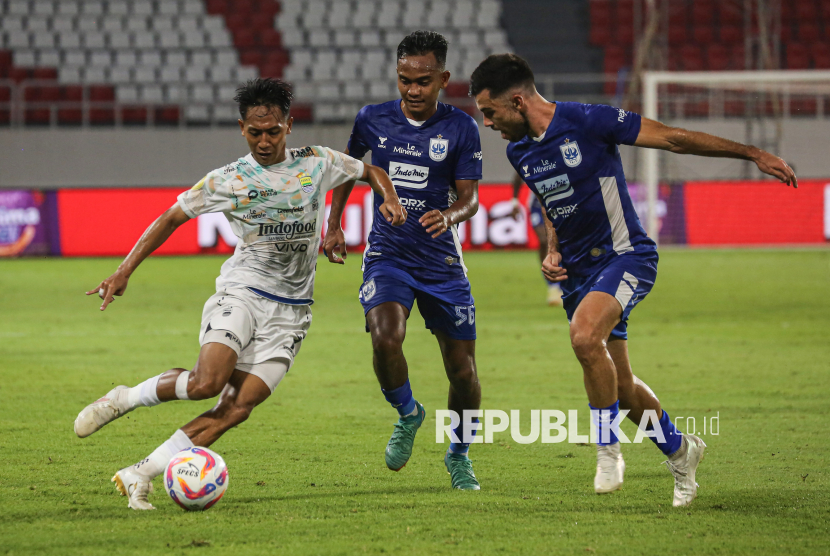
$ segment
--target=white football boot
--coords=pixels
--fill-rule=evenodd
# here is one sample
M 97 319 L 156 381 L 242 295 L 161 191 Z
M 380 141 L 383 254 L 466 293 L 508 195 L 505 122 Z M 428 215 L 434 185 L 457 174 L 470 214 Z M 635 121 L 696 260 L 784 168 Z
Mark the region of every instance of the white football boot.
M 548 284 L 547 298 L 547 302 L 548 306 L 556 306 L 558 307 L 563 305 L 562 296 L 562 291 L 560 286 L 557 282 L 552 284 Z
M 79 414 L 74 423 L 74 430 L 78 437 L 84 438 L 99 430 L 105 425 L 129 412 L 133 409 L 128 407 L 126 400 L 129 387 L 121 385 L 114 388 L 103 397 L 85 407 Z
M 623 481 L 623 477 L 625 469 L 625 464 L 622 456 L 619 442 L 614 444 L 603 446 L 597 445 L 597 469 L 594 481 L 595 492 L 599 494 L 608 493 L 621 489 Z
M 698 485 L 695 480 L 696 468 L 703 458 L 706 445 L 702 440 L 692 434 L 684 434 L 683 439 L 683 446 L 672 456 L 664 462 L 673 475 L 675 480 L 673 503 L 673 507 L 688 506 L 696 498 Z
M 135 472 L 134 465 L 126 468 L 119 470 L 111 480 L 116 486 L 121 495 L 129 497 L 128 507 L 135 510 L 153 510 L 156 508 L 148 502 L 148 496 L 154 489 L 150 478 L 142 474 Z

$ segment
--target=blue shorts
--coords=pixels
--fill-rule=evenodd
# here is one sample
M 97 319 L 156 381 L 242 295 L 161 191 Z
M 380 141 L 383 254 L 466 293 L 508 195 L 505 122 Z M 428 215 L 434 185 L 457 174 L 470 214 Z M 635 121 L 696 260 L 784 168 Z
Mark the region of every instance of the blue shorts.
M 599 291 L 607 293 L 617 299 L 622 309 L 621 320 L 611 332 L 611 338 L 627 339 L 627 321 L 631 311 L 652 289 L 656 279 L 658 256 L 656 251 L 643 254 L 626 253 L 615 257 L 607 264 L 588 277 L 574 277 L 562 282 L 563 298 L 563 305 L 570 323 L 580 302 L 590 291 Z
M 466 278 L 439 282 L 421 282 L 402 270 L 391 266 L 375 264 L 364 272 L 364 282 L 360 289 L 359 298 L 366 314 L 374 307 L 386 302 L 398 302 L 410 311 L 416 299 L 418 308 L 425 322 L 425 327 L 433 332 L 440 331 L 451 338 L 461 340 L 476 340 L 474 299 L 471 294 L 470 283 Z

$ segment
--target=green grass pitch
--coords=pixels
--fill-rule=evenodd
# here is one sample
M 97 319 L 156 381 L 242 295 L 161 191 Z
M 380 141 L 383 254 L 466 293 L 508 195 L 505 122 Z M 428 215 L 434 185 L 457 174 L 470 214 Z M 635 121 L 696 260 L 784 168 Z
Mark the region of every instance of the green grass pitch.
M 385 469 L 383 451 L 396 416 L 382 398 L 371 368 L 371 351 L 356 293 L 361 281 L 357 253 L 342 268 L 320 260 L 313 325 L 295 366 L 273 396 L 244 423 L 213 446 L 229 463 L 230 486 L 223 500 L 207 513 L 184 513 L 159 490 L 151 497 L 157 512 L 132 512 L 110 483 L 114 471 L 146 455 L 210 402 L 176 402 L 136 411 L 84 441 L 75 437 L 71 425 L 79 410 L 118 383 L 131 385 L 173 366 L 192 366 L 198 351 L 198 330 L 203 302 L 212 293 L 221 258 L 153 258 L 136 273 L 125 296 L 104 313 L 98 311 L 99 300 L 81 294 L 116 269 L 116 260 L 17 260 L 0 262 L 0 554 L 486 554 L 827 554 L 830 535 L 828 420 L 830 405 L 830 250 L 666 250 L 662 252 L 657 287 L 630 319 L 630 351 L 635 372 L 654 389 L 671 416 L 694 416 L 700 430 L 702 420 L 719 414 L 719 434 L 702 436 L 710 447 L 698 473 L 699 496 L 691 508 L 671 508 L 672 479 L 651 442 L 623 447 L 628 469 L 623 491 L 599 497 L 592 492 L 595 448 L 570 444 L 516 444 L 503 432 L 493 444 L 472 446 L 471 454 L 483 491 L 453 492 L 441 460 L 446 446 L 435 443 L 435 409 L 445 408 L 447 385 L 435 340 L 414 313 L 405 345 L 414 393 L 428 411 L 408 467 L 396 474 Z M 570 349 L 564 312 L 547 307 L 535 255 L 529 252 L 471 253 L 467 258 L 477 306 L 478 362 L 485 409 L 587 409 L 580 369 Z

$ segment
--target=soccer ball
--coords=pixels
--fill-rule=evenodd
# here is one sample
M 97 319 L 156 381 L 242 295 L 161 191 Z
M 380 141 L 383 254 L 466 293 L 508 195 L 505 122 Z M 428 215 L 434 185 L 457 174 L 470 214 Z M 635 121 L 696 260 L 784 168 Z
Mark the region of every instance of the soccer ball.
M 225 492 L 228 484 L 228 471 L 223 458 L 211 450 L 201 447 L 190 447 L 174 455 L 167 467 L 165 474 L 165 487 L 172 500 L 185 510 L 192 511 L 205 511 L 218 502 Z

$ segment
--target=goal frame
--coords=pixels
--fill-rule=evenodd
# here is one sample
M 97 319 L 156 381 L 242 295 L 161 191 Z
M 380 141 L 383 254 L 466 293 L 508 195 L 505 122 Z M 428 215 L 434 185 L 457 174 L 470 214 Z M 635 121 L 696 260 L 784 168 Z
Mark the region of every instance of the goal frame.
M 779 86 L 783 84 L 830 82 L 830 70 L 761 70 L 757 71 L 708 71 L 692 72 L 646 71 L 642 72 L 642 94 L 643 116 L 654 120 L 658 119 L 659 86 L 664 84 L 724 86 L 728 84 L 753 85 L 759 86 L 766 85 Z M 647 234 L 658 243 L 659 221 L 656 210 L 658 198 L 659 174 L 659 150 L 644 148 L 641 154 L 641 163 L 643 170 L 643 180 L 646 187 L 648 212 L 646 226 Z M 789 87 L 783 86 L 779 90 L 786 91 Z

